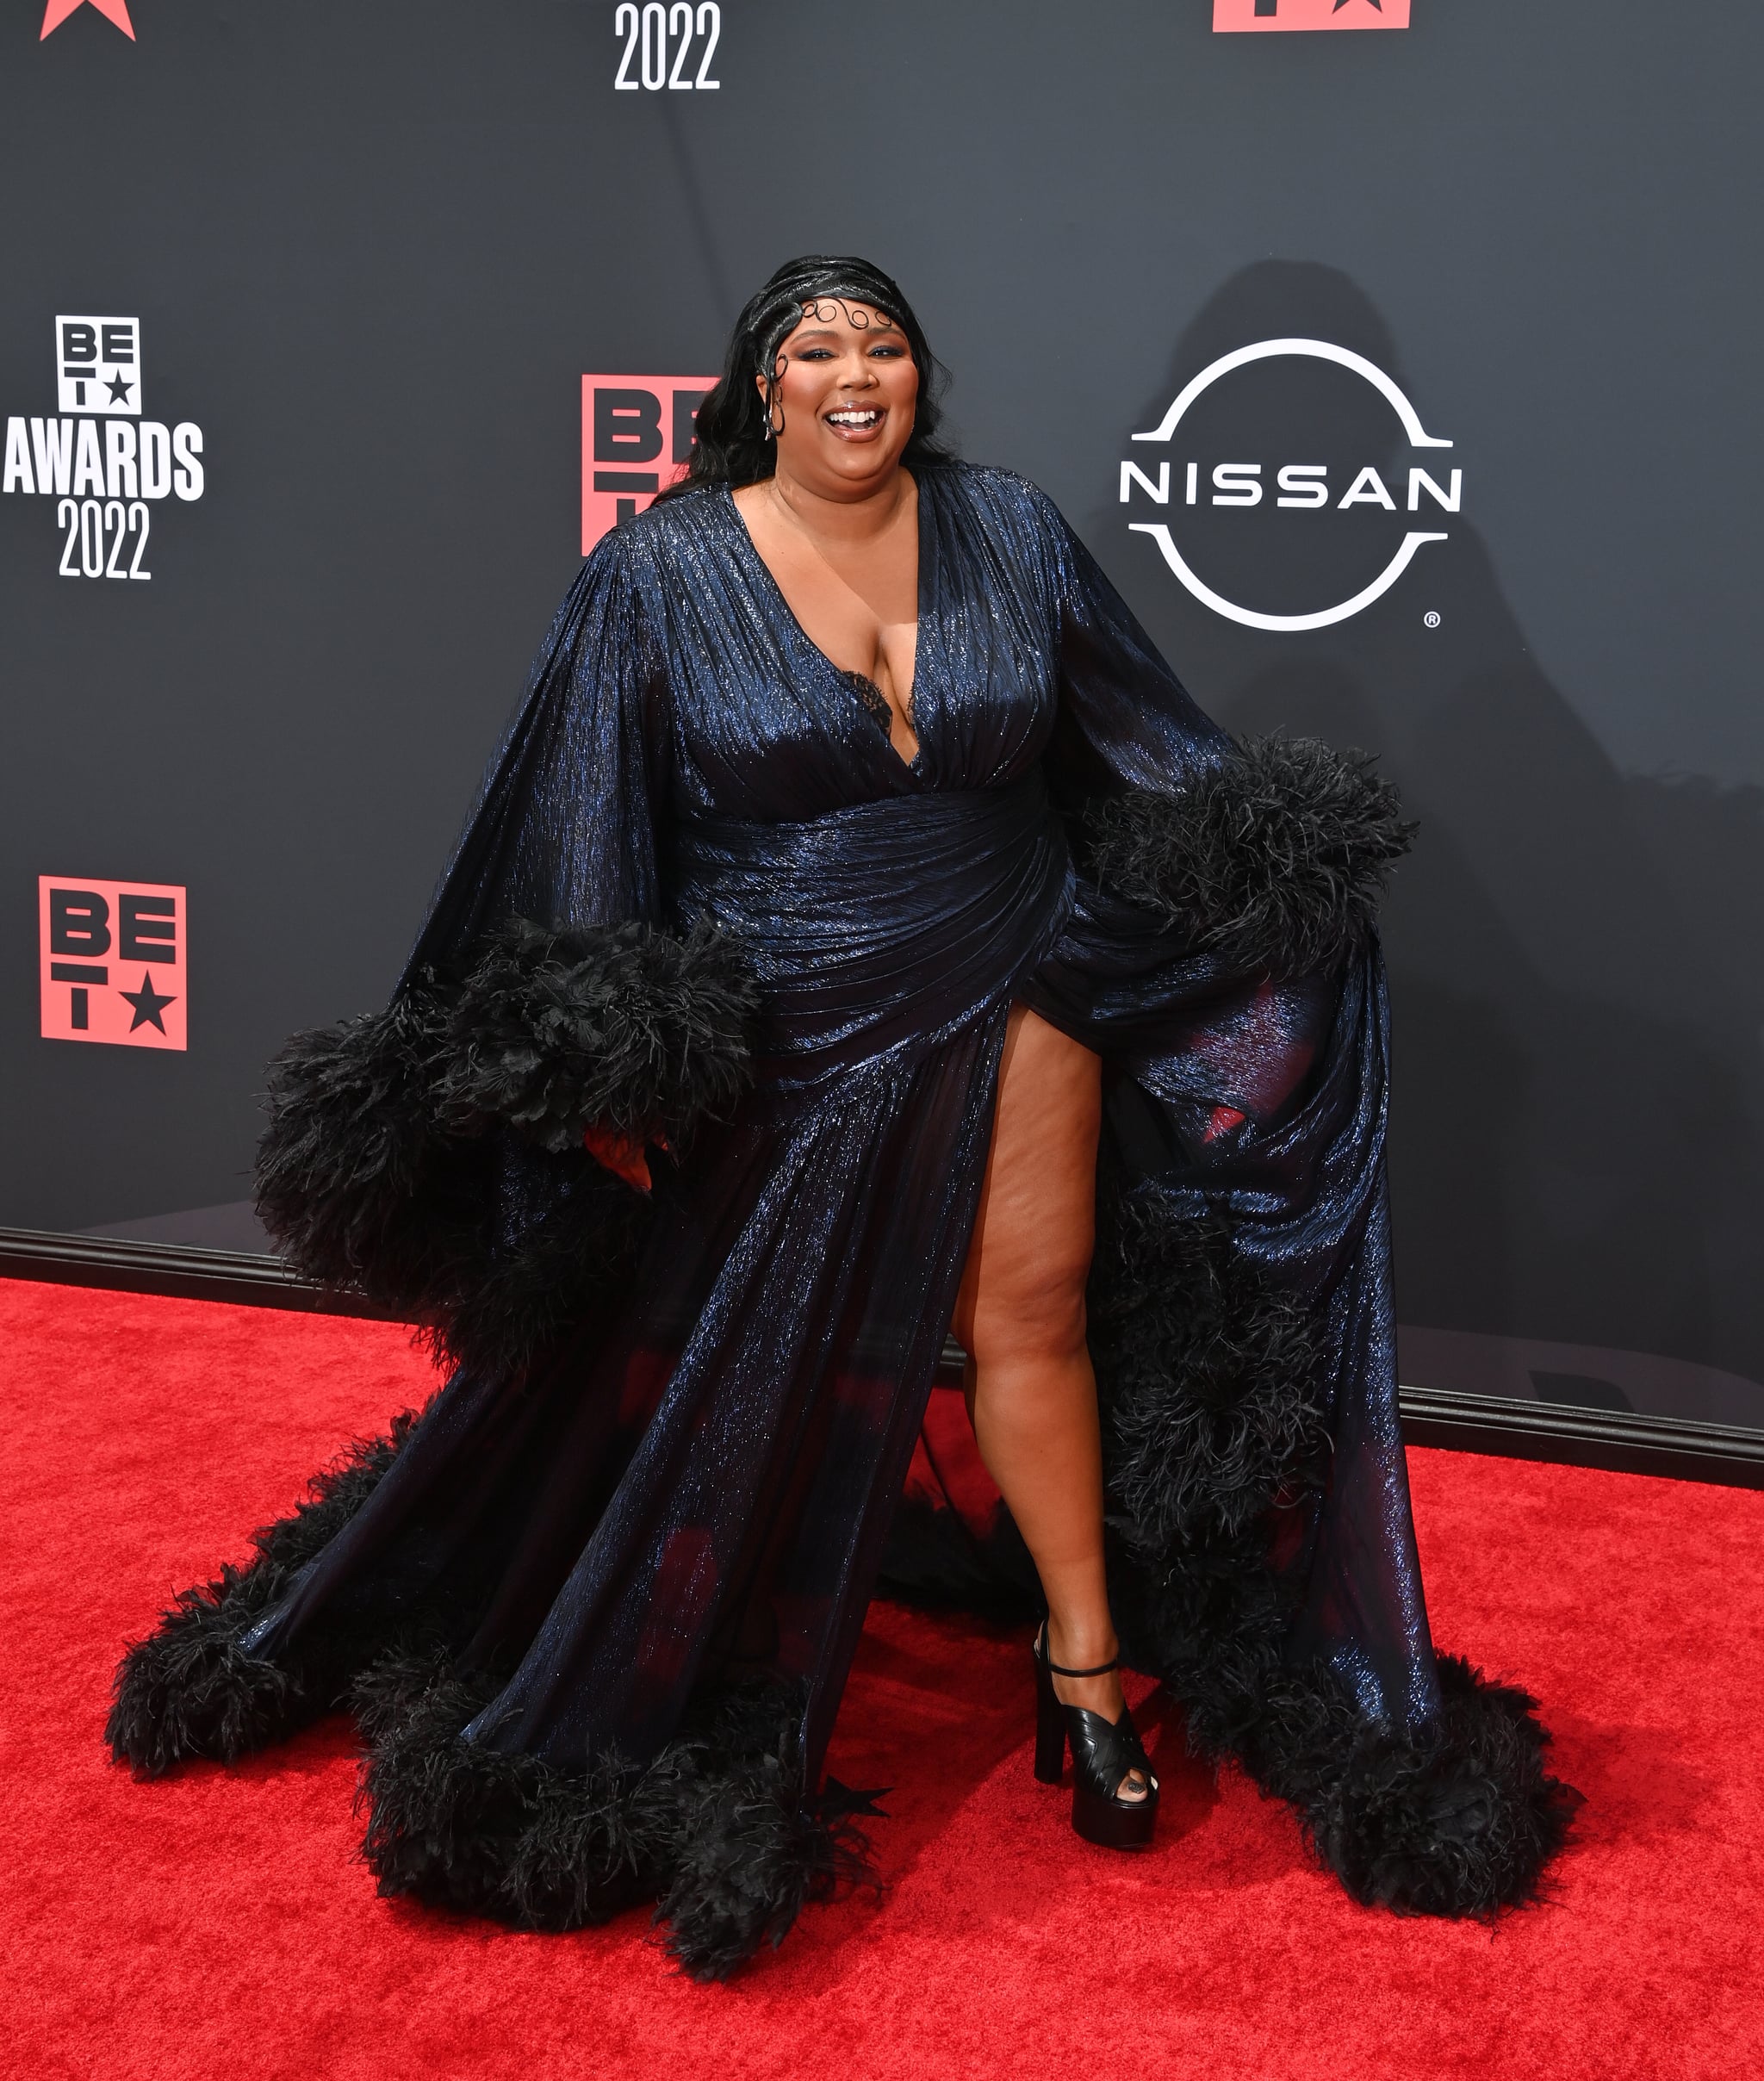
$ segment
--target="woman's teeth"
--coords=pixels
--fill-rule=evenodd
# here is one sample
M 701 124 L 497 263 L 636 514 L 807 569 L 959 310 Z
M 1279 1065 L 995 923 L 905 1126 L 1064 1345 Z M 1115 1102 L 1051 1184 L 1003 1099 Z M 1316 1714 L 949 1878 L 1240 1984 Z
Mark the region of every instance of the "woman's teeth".
M 880 410 L 873 408 L 840 408 L 825 415 L 829 423 L 859 430 L 870 428 L 879 424 L 883 415 Z

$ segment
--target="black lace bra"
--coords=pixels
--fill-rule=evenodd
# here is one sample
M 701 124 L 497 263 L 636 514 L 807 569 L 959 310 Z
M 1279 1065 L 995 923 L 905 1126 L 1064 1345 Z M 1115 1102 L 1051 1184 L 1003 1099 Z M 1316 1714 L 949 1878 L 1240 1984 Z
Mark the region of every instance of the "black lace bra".
M 873 680 L 860 672 L 838 668 L 842 678 L 854 692 L 868 713 L 886 733 L 891 736 L 894 711 L 886 696 Z M 911 727 L 910 702 L 906 708 L 908 724 Z

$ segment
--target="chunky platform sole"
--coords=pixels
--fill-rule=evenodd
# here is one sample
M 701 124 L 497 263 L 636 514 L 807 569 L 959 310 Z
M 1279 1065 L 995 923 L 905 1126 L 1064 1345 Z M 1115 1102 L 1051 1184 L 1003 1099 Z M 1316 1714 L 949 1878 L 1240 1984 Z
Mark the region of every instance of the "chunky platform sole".
M 1046 1660 L 1044 1637 L 1038 1637 L 1033 1650 L 1037 1693 L 1037 1716 L 1034 1770 L 1038 1782 L 1059 1785 L 1069 1746 L 1074 1767 L 1072 1827 L 1081 1838 L 1103 1848 L 1126 1850 L 1148 1848 L 1154 1837 L 1158 1796 L 1157 1786 L 1128 1711 L 1113 1725 L 1087 1709 L 1063 1705 L 1053 1689 L 1053 1674 L 1083 1676 L 1106 1674 L 1117 1665 L 1082 1672 L 1058 1669 Z M 1133 1802 L 1115 1797 L 1112 1788 L 1133 1770 L 1142 1774 L 1151 1788 L 1146 1798 Z

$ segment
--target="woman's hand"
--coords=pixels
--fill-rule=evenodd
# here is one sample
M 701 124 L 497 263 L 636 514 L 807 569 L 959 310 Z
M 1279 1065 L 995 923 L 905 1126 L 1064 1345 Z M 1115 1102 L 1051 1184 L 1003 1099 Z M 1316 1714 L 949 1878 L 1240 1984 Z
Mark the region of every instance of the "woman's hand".
M 653 1188 L 644 1140 L 611 1128 L 592 1126 L 586 1130 L 583 1140 L 584 1146 L 600 1164 L 647 1197 Z M 657 1137 L 657 1146 L 667 1151 L 668 1142 Z

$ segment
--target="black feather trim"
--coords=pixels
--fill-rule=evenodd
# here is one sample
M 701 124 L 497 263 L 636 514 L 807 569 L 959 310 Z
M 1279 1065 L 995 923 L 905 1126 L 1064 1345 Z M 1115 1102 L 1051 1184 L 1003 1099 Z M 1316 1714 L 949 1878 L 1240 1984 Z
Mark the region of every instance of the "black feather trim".
M 1402 820 L 1397 788 L 1375 774 L 1368 755 L 1337 752 L 1315 739 L 1245 739 L 1216 767 L 1199 775 L 1178 795 L 1137 789 L 1094 805 L 1089 815 L 1090 868 L 1099 882 L 1132 901 L 1160 911 L 1196 952 L 1216 954 L 1233 970 L 1289 978 L 1332 966 L 1370 940 L 1389 868 L 1409 849 L 1417 825 Z
M 417 1323 L 438 1357 L 508 1377 L 591 1315 L 620 1289 L 649 1215 L 643 1202 L 581 1149 L 584 1129 L 599 1123 L 682 1145 L 695 1121 L 728 1106 L 746 1084 L 756 987 L 731 940 L 703 923 L 681 940 L 640 922 L 587 930 L 549 930 L 518 918 L 503 926 L 463 985 L 426 976 L 382 1013 L 293 1037 L 273 1063 L 257 1174 L 258 1212 L 295 1269 L 317 1281 L 359 1291 L 389 1313 Z M 502 1203 L 510 1170 L 520 1170 L 518 1221 Z M 488 1130 L 506 1125 L 535 1146 L 525 1151 Z
M 1405 1914 L 1488 1917 L 1537 1899 L 1544 1868 L 1562 1845 L 1579 1795 L 1544 1770 L 1547 1735 L 1524 1692 L 1486 1681 L 1459 1658 L 1440 1656 L 1441 1717 L 1412 1733 L 1367 1718 L 1343 1680 L 1324 1663 L 1294 1668 L 1283 1655 L 1294 1607 L 1294 1587 L 1268 1563 L 1265 1540 L 1252 1534 L 1155 1562 L 1124 1541 L 1110 1552 L 1110 1589 L 1126 1660 L 1161 1679 L 1186 1710 L 1189 1747 L 1211 1760 L 1235 1756 L 1265 1793 L 1291 1803 L 1317 1855 L 1357 1901 Z
M 1326 1665 L 1295 1670 L 1285 1660 L 1298 1587 L 1272 1560 L 1278 1508 L 1322 1479 L 1327 1441 L 1316 1400 L 1320 1357 L 1304 1316 L 1241 1257 L 1219 1221 L 1181 1219 L 1153 1189 L 1102 1202 L 1090 1303 L 1110 1510 L 1110 1593 L 1127 1660 L 1164 1681 L 1186 1708 L 1190 1746 L 1208 1757 L 1236 1756 L 1265 1792 L 1291 1802 L 1316 1852 L 1356 1899 L 1404 1913 L 1485 1916 L 1535 1898 L 1543 1867 L 1560 1847 L 1577 1796 L 1544 1770 L 1544 1733 L 1523 1693 L 1484 1682 L 1462 1662 L 1440 1658 L 1441 1717 L 1412 1735 L 1368 1719 L 1344 1681 Z
M 438 1094 L 444 1115 L 467 1127 L 488 1118 L 505 1122 L 552 1152 L 577 1149 L 591 1124 L 676 1144 L 699 1118 L 727 1109 L 750 1080 L 748 1039 L 758 1003 L 757 987 L 736 942 L 703 920 L 681 941 L 638 923 L 583 929 L 548 929 L 518 918 L 503 926 L 466 983 L 452 1017 L 453 1047 Z
M 1136 1538 L 1156 1550 L 1216 1534 L 1230 1539 L 1260 1520 L 1278 1494 L 1320 1477 L 1329 1445 L 1315 1392 L 1320 1359 L 1308 1320 L 1236 1252 L 1222 1222 L 1180 1218 L 1154 1189 L 1146 1188 L 1102 1207 L 1089 1301 L 1091 1346 L 1098 1372 L 1110 1506 L 1136 1528 Z
M 439 1654 L 412 1651 L 386 1654 L 357 1683 L 353 1701 L 367 1748 L 358 1800 L 370 1817 L 363 1848 L 384 1896 L 413 1893 L 432 1904 L 494 1914 L 525 1928 L 562 1929 L 605 1920 L 640 1898 L 649 1860 L 627 1799 L 624 1774 L 611 1764 L 578 1780 L 574 1804 L 561 1796 L 562 1780 L 532 1757 L 506 1755 L 458 1739 L 461 1731 L 500 1687 L 490 1679 L 462 1680 Z
M 1342 1727 L 1301 1808 L 1317 1852 L 1355 1899 L 1400 1913 L 1485 1918 L 1536 1897 L 1540 1872 L 1564 1844 L 1581 1796 L 1545 1773 L 1543 1755 L 1550 1736 L 1535 1718 L 1536 1700 L 1518 1688 L 1487 1681 L 1462 1658 L 1442 1656 L 1438 1662 L 1444 1709 L 1438 1720 L 1412 1736 L 1357 1723 L 1350 1742 Z
M 463 1365 L 491 1378 L 511 1378 L 625 1290 L 629 1273 L 650 1214 L 648 1202 L 590 1158 L 548 1159 L 533 1152 L 531 1161 L 555 1165 L 568 1174 L 550 1183 L 548 1208 L 521 1231 L 512 1245 L 488 1242 L 459 1267 L 449 1290 L 430 1297 L 424 1306 L 421 1340 L 444 1365 Z
M 117 1669 L 105 1736 L 117 1761 L 128 1761 L 140 1778 L 160 1777 L 183 1761 L 201 1756 L 231 1761 L 285 1736 L 339 1702 L 340 1688 L 351 1674 L 350 1643 L 334 1633 L 304 1655 L 276 1662 L 245 1653 L 239 1640 L 289 1587 L 295 1575 L 361 1506 L 401 1447 L 415 1419 L 407 1412 L 387 1437 L 358 1444 L 339 1464 L 314 1478 L 309 1494 L 291 1516 L 259 1530 L 253 1537 L 257 1557 L 242 1569 L 227 1565 L 211 1583 L 179 1593 L 154 1633 L 128 1647 Z
M 203 1756 L 232 1761 L 294 1730 L 317 1710 L 292 1674 L 270 1662 L 243 1653 L 239 1637 L 269 1606 L 267 1573 L 256 1565 L 242 1571 L 227 1565 L 214 1582 L 179 1593 L 152 1635 L 129 1646 L 118 1668 L 105 1734 L 115 1761 L 129 1762 L 140 1779 L 161 1776 L 185 1759 Z
M 481 1255 L 491 1183 L 486 1151 L 446 1134 L 437 1122 L 434 1090 L 450 1047 L 446 1009 L 432 984 L 402 992 L 386 1010 L 292 1036 L 271 1063 L 267 1091 L 268 1123 L 259 1145 L 255 1177 L 256 1207 L 264 1225 L 295 1270 L 316 1282 L 358 1289 L 392 1312 L 420 1319 L 458 1286 L 465 1266 Z
M 1269 1686 L 1243 1759 L 1265 1790 L 1294 1804 L 1316 1853 L 1356 1900 L 1398 1913 L 1487 1919 L 1537 1898 L 1543 1868 L 1563 1845 L 1580 1795 L 1547 1774 L 1543 1760 L 1549 1736 L 1535 1718 L 1536 1701 L 1518 1689 L 1488 1681 L 1460 1658 L 1443 1656 L 1438 1662 L 1444 1707 L 1438 1719 L 1411 1733 L 1366 1720 L 1341 1679 L 1324 1666 L 1281 1673 Z
M 406 1410 L 394 1419 L 386 1435 L 355 1442 L 337 1461 L 309 1479 L 307 1498 L 297 1503 L 292 1514 L 257 1530 L 252 1542 L 264 1564 L 289 1575 L 314 1558 L 363 1506 L 403 1449 L 420 1418 L 418 1411 Z
M 648 1765 L 630 1767 L 610 1754 L 581 1774 L 567 1774 L 528 1755 L 504 1755 L 458 1736 L 500 1687 L 494 1677 L 459 1678 L 439 1654 L 387 1655 L 357 1682 L 355 1702 L 367 1745 L 360 1798 L 370 1817 L 363 1848 L 383 1894 L 409 1893 L 523 1928 L 561 1930 L 603 1921 L 643 1898 L 656 1900 L 656 1919 L 669 1924 L 668 1950 L 695 1979 L 724 1979 L 763 1944 L 780 1942 L 804 1902 L 846 1881 L 873 1882 L 847 1801 L 829 1801 L 823 1811 L 806 1798 L 796 1748 L 800 1699 L 778 1688 L 728 1693 Z

